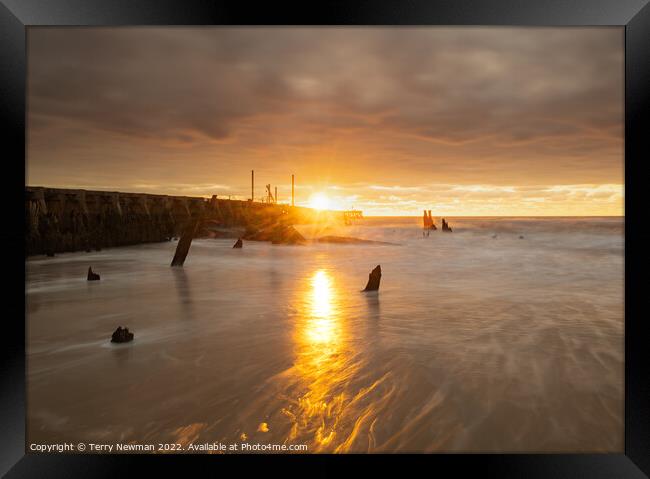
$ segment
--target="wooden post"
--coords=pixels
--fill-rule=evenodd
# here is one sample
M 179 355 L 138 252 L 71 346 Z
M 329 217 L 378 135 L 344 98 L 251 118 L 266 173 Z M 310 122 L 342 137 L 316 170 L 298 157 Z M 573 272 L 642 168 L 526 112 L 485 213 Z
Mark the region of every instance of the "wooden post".
M 254 200 L 254 170 L 251 170 L 251 202 L 255 201 Z
M 291 205 L 292 207 L 295 206 L 294 199 L 295 201 L 294 183 L 295 179 L 293 173 L 291 176 Z
M 172 261 L 171 266 L 183 266 L 185 260 L 189 251 L 193 237 L 197 231 L 200 219 L 190 219 L 188 225 L 178 243 L 173 260 Z
M 275 194 L 274 203 L 276 203 L 276 205 L 278 201 L 277 190 L 277 185 L 275 188 Z
M 381 268 L 378 264 L 371 272 L 369 275 L 368 283 L 363 291 L 376 291 L 379 289 L 381 277 Z

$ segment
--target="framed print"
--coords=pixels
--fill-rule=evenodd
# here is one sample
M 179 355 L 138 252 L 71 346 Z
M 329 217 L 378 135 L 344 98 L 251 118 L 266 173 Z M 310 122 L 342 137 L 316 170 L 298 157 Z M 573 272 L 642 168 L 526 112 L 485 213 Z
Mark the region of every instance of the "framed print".
M 184 471 L 190 458 L 207 469 L 230 465 L 305 469 L 328 475 L 351 466 L 489 473 L 499 477 L 646 477 L 650 469 L 648 395 L 641 208 L 647 141 L 650 17 L 647 1 L 618 2 L 408 2 L 324 2 L 311 8 L 222 2 L 3 2 L 2 98 L 6 129 L 9 206 L 3 243 L 9 288 L 6 303 L 2 417 L 7 441 L 1 460 L 6 477 L 111 475 L 138 466 Z

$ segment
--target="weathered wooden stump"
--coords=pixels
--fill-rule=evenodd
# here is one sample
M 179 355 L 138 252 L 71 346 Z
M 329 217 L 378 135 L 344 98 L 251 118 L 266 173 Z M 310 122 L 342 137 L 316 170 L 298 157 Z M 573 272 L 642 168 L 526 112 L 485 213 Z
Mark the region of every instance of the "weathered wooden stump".
M 135 334 L 129 332 L 128 328 L 123 328 L 119 326 L 112 335 L 111 342 L 120 343 L 128 342 L 133 340 Z
M 93 272 L 90 266 L 89 265 L 87 276 L 87 280 L 90 281 L 95 281 L 100 280 L 100 275 Z
M 379 289 L 381 277 L 381 266 L 377 265 L 371 272 L 369 275 L 368 283 L 363 291 L 376 291 Z

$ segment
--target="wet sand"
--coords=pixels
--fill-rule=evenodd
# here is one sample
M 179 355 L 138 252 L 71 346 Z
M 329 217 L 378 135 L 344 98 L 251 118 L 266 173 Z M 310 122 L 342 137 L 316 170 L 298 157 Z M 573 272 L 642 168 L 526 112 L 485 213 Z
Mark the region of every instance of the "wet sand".
M 36 442 L 243 442 L 307 444 L 310 452 L 578 452 L 621 452 L 623 448 L 623 219 L 449 219 L 454 233 L 431 232 L 430 238 L 422 238 L 419 219 L 369 219 L 354 227 L 323 233 L 397 243 L 401 245 L 308 243 L 302 246 L 273 245 L 263 242 L 245 242 L 243 250 L 232 250 L 232 239 L 195 240 L 183 268 L 169 268 L 176 242 L 28 259 L 27 266 L 28 442 Z M 381 263 L 383 277 L 379 293 L 360 293 L 373 266 Z M 110 344 L 110 334 L 121 324 L 136 333 L 133 343 Z M 88 265 L 103 278 L 98 283 L 85 281 Z

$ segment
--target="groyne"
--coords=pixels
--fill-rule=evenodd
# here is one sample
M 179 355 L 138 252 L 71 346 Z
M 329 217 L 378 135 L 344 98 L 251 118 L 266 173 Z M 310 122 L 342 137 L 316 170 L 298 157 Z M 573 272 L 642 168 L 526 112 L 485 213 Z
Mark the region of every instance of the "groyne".
M 178 196 L 40 187 L 25 187 L 25 234 L 27 255 L 50 254 L 165 241 L 180 235 L 191 220 L 201 218 L 202 224 L 228 227 L 233 226 L 249 228 L 257 224 L 277 223 L 286 225 L 312 222 L 320 215 L 333 213 L 316 212 L 308 208 L 228 199 Z

